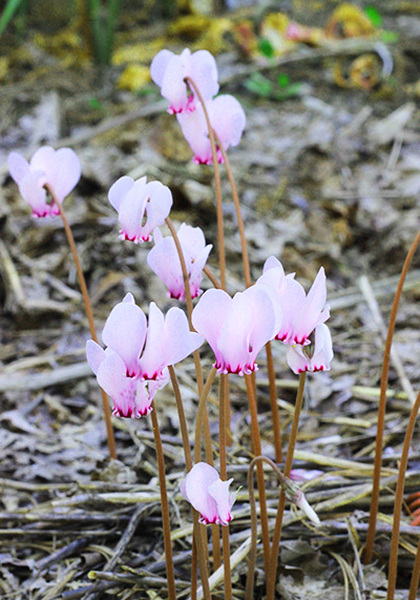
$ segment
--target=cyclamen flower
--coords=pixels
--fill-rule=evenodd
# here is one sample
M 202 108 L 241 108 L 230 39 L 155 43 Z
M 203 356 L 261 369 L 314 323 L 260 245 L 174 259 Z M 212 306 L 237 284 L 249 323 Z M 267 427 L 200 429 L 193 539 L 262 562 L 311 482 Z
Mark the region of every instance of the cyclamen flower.
M 219 373 L 235 373 L 241 375 L 257 370 L 255 360 L 258 353 L 267 342 L 273 338 L 280 325 L 280 315 L 274 306 L 269 292 L 265 291 L 264 286 L 253 286 L 242 292 L 236 293 L 232 299 L 225 291 L 218 289 L 210 289 L 205 292 L 192 312 L 192 323 L 197 332 L 203 335 L 211 347 L 216 357 L 215 366 Z
M 229 492 L 229 487 L 234 478 L 224 481 L 221 480 L 216 469 L 208 464 L 203 462 L 199 462 L 193 466 L 181 484 L 181 491 L 184 497 L 200 514 L 199 521 L 204 524 L 219 524 L 226 527 L 232 519 L 231 509 L 235 501 L 235 494 Z
M 211 99 L 219 90 L 217 65 L 214 58 L 206 49 L 191 53 L 189 49 L 185 49 L 179 56 L 168 50 L 164 49 L 157 54 L 151 64 L 151 78 L 161 89 L 161 94 L 169 101 L 170 105 L 168 112 L 172 114 L 195 111 L 196 105 L 195 91 L 189 88 L 184 80 L 187 76 L 193 80 L 205 100 Z
M 206 107 L 211 125 L 223 145 L 225 150 L 230 146 L 238 146 L 246 123 L 246 116 L 238 100 L 230 95 L 220 95 L 212 100 L 206 101 Z M 184 136 L 188 142 L 194 154 L 193 162 L 197 164 L 211 164 L 212 160 L 211 146 L 208 134 L 208 129 L 202 105 L 200 104 L 193 113 L 176 115 Z M 217 148 L 217 159 L 219 163 L 223 163 L 223 157 L 219 148 Z
M 129 293 L 125 296 L 124 300 L 113 308 L 106 322 L 101 338 L 107 347 L 105 350 L 93 340 L 87 341 L 86 352 L 89 365 L 97 377 L 98 385 L 112 398 L 114 405 L 113 414 L 117 416 L 136 418 L 149 414 L 155 392 L 165 386 L 169 379 L 167 367 L 181 361 L 202 344 L 203 338 L 196 333 L 190 332 L 187 317 L 181 309 L 175 307 L 170 309 L 165 317 L 153 301 L 149 307 L 149 323 L 140 307 L 135 304 L 133 296 Z
M 148 254 L 147 261 L 150 267 L 165 284 L 169 291 L 169 297 L 185 300 L 185 290 L 180 260 L 174 240 L 171 236 L 163 238 L 160 230 L 155 230 L 154 235 L 156 244 Z M 189 279 L 192 299 L 202 294 L 200 287 L 202 279 L 202 272 L 213 245 L 205 245 L 205 239 L 203 231 L 198 227 L 194 228 L 183 223 L 177 233 L 185 261 Z
M 18 185 L 20 193 L 25 201 L 32 207 L 32 215 L 36 218 L 58 215 L 59 210 L 55 202 L 48 203 L 45 185 L 49 186 L 54 194 L 56 200 L 61 203 L 64 199 L 75 187 L 81 177 L 81 167 L 79 159 L 73 150 L 69 148 L 62 148 L 56 151 L 52 147 L 44 146 L 37 150 L 29 163 L 25 158 L 16 152 L 12 152 L 8 158 L 8 167 L 11 176 Z
M 294 274 L 285 275 L 282 265 L 275 257 L 270 256 L 265 263 L 262 276 L 258 279 L 256 285 L 262 283 L 271 287 L 281 308 L 283 316 L 281 327 L 275 337 L 286 344 L 309 345 L 310 341 L 309 337 L 316 326 L 326 321 L 330 317 L 329 307 L 326 303 L 326 279 L 323 266 L 319 271 L 307 296 L 302 285 L 294 279 Z
M 121 225 L 120 238 L 132 241 L 137 244 L 151 240 L 151 232 L 156 228 L 162 225 L 169 214 L 172 204 L 172 194 L 168 187 L 157 181 L 147 183 L 147 178 L 143 177 L 135 181 L 131 177 L 123 176 L 115 182 L 109 190 L 108 197 L 111 204 L 117 211 L 119 220 Z
M 330 363 L 333 358 L 332 340 L 329 328 L 323 322 L 315 328 L 314 338 L 315 338 L 314 344 L 304 346 L 298 345 L 291 345 L 287 347 L 287 361 L 290 367 L 295 374 L 299 374 L 305 372 L 309 372 L 326 371 L 330 369 Z

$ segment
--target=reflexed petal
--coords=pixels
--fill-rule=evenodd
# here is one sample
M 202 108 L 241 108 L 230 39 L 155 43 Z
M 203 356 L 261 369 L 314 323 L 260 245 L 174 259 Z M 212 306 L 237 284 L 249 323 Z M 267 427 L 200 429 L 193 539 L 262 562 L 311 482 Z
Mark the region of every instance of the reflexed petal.
M 249 371 L 248 366 L 250 354 L 250 338 L 253 325 L 254 314 L 252 302 L 244 293 L 236 293 L 232 301 L 229 311 L 226 316 L 217 344 L 218 354 L 216 352 L 216 357 L 218 361 L 219 372 L 228 372 L 242 374 Z
M 92 340 L 88 340 L 86 344 L 86 355 L 87 361 L 94 374 L 97 375 L 98 370 L 100 365 L 105 357 L 105 352 L 101 346 Z
M 165 319 L 164 332 L 165 366 L 171 366 L 181 361 L 201 346 L 204 340 L 202 336 L 197 333 L 190 331 L 187 316 L 180 308 L 172 307 L 168 312 Z
M 210 121 L 213 127 L 220 139 L 225 149 L 231 146 L 238 146 L 246 123 L 246 117 L 241 105 L 237 99 L 230 95 L 221 95 L 206 103 L 209 114 Z
M 332 345 L 332 339 L 330 331 L 327 325 L 321 322 L 315 329 L 315 349 L 311 361 L 314 371 L 325 371 L 330 369 L 330 364 L 334 355 Z
M 144 241 L 143 228 L 143 219 L 145 212 L 147 200 L 146 193 L 146 185 L 143 178 L 136 181 L 121 201 L 118 214 L 120 224 L 122 228 L 121 232 L 123 237 L 134 242 Z
M 51 214 L 52 210 L 52 206 L 47 203 L 47 196 L 46 191 L 43 187 L 46 181 L 45 174 L 39 171 L 29 171 L 20 182 L 19 186 L 19 190 L 23 198 L 32 208 L 33 216 L 38 217 L 43 217 Z
M 159 376 L 165 364 L 165 359 L 164 350 L 165 346 L 164 339 L 164 315 L 154 302 L 151 302 L 149 306 L 148 323 L 146 342 L 144 351 L 140 361 L 141 377 L 148 379 L 155 379 Z
M 156 55 L 152 61 L 150 68 L 150 74 L 153 81 L 155 83 L 160 87 L 162 86 L 163 78 L 169 62 L 174 55 L 174 53 L 166 49 L 163 49 Z
M 48 166 L 54 161 L 55 151 L 53 147 L 47 146 L 42 146 L 35 152 L 30 162 L 31 170 L 37 170 L 46 172 Z
M 102 335 L 102 339 L 105 345 L 117 352 L 124 361 L 127 369 L 127 374 L 131 376 L 139 373 L 139 357 L 143 347 L 146 335 L 147 321 L 143 311 L 134 303 L 134 299 L 131 294 L 127 294 L 123 301 L 115 306 L 108 317 Z
M 244 296 L 252 300 L 253 312 L 253 325 L 249 340 L 252 351 L 250 351 L 250 359 L 251 365 L 255 360 L 256 356 L 269 340 L 273 339 L 278 331 L 278 327 L 281 323 L 281 312 L 279 308 L 274 306 L 274 299 L 269 289 L 265 289 L 265 286 L 261 286 L 253 285 L 243 292 Z
M 208 134 L 208 130 L 205 118 L 201 104 L 197 106 L 195 111 L 191 113 L 184 113 L 177 115 L 177 119 L 181 127 L 184 136 L 191 148 L 194 154 L 194 162 L 201 164 L 210 164 L 212 160 L 211 146 Z
M 18 185 L 25 175 L 29 172 L 30 168 L 29 164 L 25 158 L 16 152 L 11 152 L 8 157 L 8 166 L 9 172 L 14 181 L 15 181 Z
M 174 113 L 182 112 L 187 109 L 188 103 L 187 86 L 183 79 L 187 74 L 184 64 L 185 60 L 180 56 L 174 55 L 169 61 L 162 80 L 161 91 L 162 96 L 170 102 L 169 112 Z
M 283 267 L 281 263 L 277 258 L 272 255 L 272 256 L 268 257 L 264 264 L 263 270 L 263 274 L 264 274 L 269 270 L 276 268 L 279 268 L 283 274 L 284 276 L 284 271 Z
M 232 299 L 225 291 L 217 289 L 208 289 L 201 297 L 192 313 L 192 323 L 196 331 L 204 336 L 215 354 L 217 360 L 219 355 L 218 346 L 218 340 L 220 335 L 232 303 Z
M 211 485 L 219 479 L 218 472 L 211 466 L 203 462 L 199 462 L 193 466 L 181 484 L 181 491 L 187 501 L 191 503 L 194 508 L 198 511 L 203 519 L 207 523 L 215 523 L 217 518 L 217 505 L 215 500 L 209 495 L 208 490 Z
M 181 267 L 177 251 L 172 237 L 165 237 L 151 249 L 147 256 L 147 261 L 150 267 L 155 273 L 164 283 L 167 287 L 171 297 L 178 298 L 185 296 L 185 292 Z
M 229 479 L 228 481 L 217 480 L 208 487 L 208 492 L 212 498 L 216 501 L 217 509 L 217 523 L 225 527 L 232 519 L 230 511 L 235 500 L 235 494 L 229 493 L 229 488 L 234 478 Z
M 200 50 L 192 54 L 190 60 L 190 70 L 187 74 L 195 83 L 204 99 L 205 100 L 210 99 L 217 94 L 219 90 L 217 65 L 215 60 L 211 53 L 206 50 Z
M 137 383 L 136 392 L 136 397 L 135 402 L 137 411 L 140 416 L 145 416 L 149 415 L 152 410 L 152 405 L 154 394 L 150 393 L 148 382 L 140 379 Z
M 137 382 L 133 379 L 126 376 L 126 367 L 124 362 L 118 354 L 111 350 L 107 350 L 105 359 L 101 363 L 98 370 L 97 379 L 100 386 L 112 399 L 114 403 L 113 415 L 130 418 L 138 418 L 140 415 L 137 410 L 136 403 L 136 390 Z
M 299 345 L 293 345 L 287 344 L 286 354 L 287 362 L 292 371 L 296 374 L 299 374 L 310 370 L 310 359 L 303 352 L 303 347 Z
M 45 170 L 48 180 L 50 186 L 58 200 L 61 201 L 72 191 L 79 181 L 81 174 L 81 166 L 80 161 L 75 152 L 69 148 L 62 148 L 54 152 L 50 160 L 45 166 Z
M 127 194 L 134 185 L 134 181 L 131 177 L 123 176 L 116 181 L 111 187 L 108 193 L 108 198 L 111 205 L 118 211 L 122 201 Z M 142 177 L 140 181 L 146 182 L 146 177 Z
M 171 190 L 156 180 L 147 184 L 145 192 L 145 197 L 150 200 L 146 204 L 147 221 L 143 227 L 144 231 L 143 236 L 148 236 L 157 227 L 162 226 L 170 211 L 173 202 Z

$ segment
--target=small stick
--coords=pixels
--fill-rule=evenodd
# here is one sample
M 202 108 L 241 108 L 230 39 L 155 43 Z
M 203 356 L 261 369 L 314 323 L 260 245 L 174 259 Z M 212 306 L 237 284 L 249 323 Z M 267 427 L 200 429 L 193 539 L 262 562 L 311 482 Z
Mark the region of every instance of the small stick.
M 72 232 L 61 203 L 57 199 L 53 191 L 49 185 L 45 184 L 45 188 L 51 197 L 58 209 L 63 222 L 64 228 L 76 268 L 80 288 L 82 293 L 86 315 L 88 319 L 90 332 L 93 341 L 98 342 L 91 304 L 86 283 L 80 261 Z M 101 389 L 101 393 L 107 433 L 108 448 L 111 459 L 117 459 L 114 433 L 111 418 L 111 410 L 106 393 Z
M 379 500 L 380 474 L 382 463 L 382 452 L 385 423 L 386 399 L 391 348 L 398 308 L 405 278 L 415 252 L 420 241 L 420 231 L 419 231 L 406 257 L 401 273 L 397 289 L 395 295 L 392 307 L 385 346 L 382 370 L 377 422 L 377 428 L 374 465 L 373 484 L 370 509 L 368 534 L 367 535 L 363 559 L 364 564 L 368 564 L 372 560 Z

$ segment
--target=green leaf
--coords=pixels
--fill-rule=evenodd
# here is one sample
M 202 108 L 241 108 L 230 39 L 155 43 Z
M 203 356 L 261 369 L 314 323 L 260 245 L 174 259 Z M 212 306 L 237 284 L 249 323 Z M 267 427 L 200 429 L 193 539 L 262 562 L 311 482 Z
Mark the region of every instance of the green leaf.
M 91 109 L 96 110 L 101 110 L 102 108 L 102 104 L 97 98 L 93 97 L 88 100 L 88 104 Z
M 372 5 L 369 5 L 365 7 L 364 11 L 366 15 L 374 26 L 374 27 L 378 28 L 381 26 L 382 22 L 382 17 L 380 13 L 376 7 Z
M 12 19 L 15 13 L 24 0 L 8 0 L 4 9 L 0 17 L 0 35 L 2 34 Z
M 260 73 L 255 73 L 246 80 L 244 84 L 247 89 L 252 92 L 262 97 L 269 97 L 272 95 L 273 87 L 272 82 Z
M 400 37 L 398 33 L 393 31 L 388 30 L 384 30 L 381 34 L 380 36 L 380 40 L 385 43 L 394 43 L 398 41 Z
M 284 88 L 288 87 L 290 83 L 290 79 L 288 75 L 283 73 L 278 75 L 277 81 L 280 88 Z
M 258 40 L 258 48 L 261 54 L 262 54 L 268 58 L 272 58 L 274 55 L 274 49 L 272 44 L 268 39 L 262 38 Z

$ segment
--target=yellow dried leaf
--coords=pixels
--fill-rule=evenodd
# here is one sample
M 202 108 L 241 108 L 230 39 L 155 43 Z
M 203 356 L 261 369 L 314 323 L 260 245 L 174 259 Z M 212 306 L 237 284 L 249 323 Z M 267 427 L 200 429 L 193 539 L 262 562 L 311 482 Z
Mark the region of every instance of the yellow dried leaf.
M 133 92 L 137 92 L 142 89 L 145 85 L 151 81 L 150 74 L 150 68 L 143 65 L 135 64 L 131 64 L 126 67 L 121 76 L 118 83 L 118 87 L 121 89 L 125 89 Z
M 370 35 L 375 32 L 375 27 L 369 19 L 360 8 L 349 3 L 343 3 L 334 10 L 326 27 L 326 33 L 329 37 L 340 38 L 361 37 Z
M 206 31 L 211 25 L 212 21 L 209 17 L 202 15 L 185 15 L 175 20 L 169 27 L 169 34 L 185 36 L 195 39 Z
M 269 41 L 276 55 L 279 55 L 288 50 L 295 44 L 286 38 L 286 31 L 289 24 L 289 19 L 284 13 L 278 12 L 276 13 L 270 13 L 266 16 L 261 25 L 261 38 Z
M 9 58 L 5 57 L 0 57 L 0 81 L 4 79 L 8 71 L 9 65 Z
M 195 45 L 197 49 L 203 48 L 208 50 L 213 54 L 217 54 L 229 48 L 225 36 L 226 32 L 232 32 L 235 26 L 229 18 L 218 18 L 210 21 L 209 25 L 203 35 L 199 39 L 196 45 Z
M 115 65 L 121 65 L 135 62 L 138 63 L 145 63 L 149 64 L 156 54 L 167 45 L 165 38 L 159 38 L 151 41 L 134 44 L 127 44 L 115 50 L 112 56 L 112 63 Z

